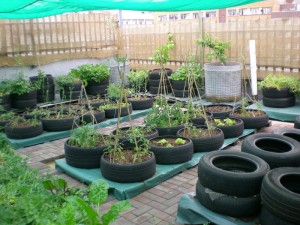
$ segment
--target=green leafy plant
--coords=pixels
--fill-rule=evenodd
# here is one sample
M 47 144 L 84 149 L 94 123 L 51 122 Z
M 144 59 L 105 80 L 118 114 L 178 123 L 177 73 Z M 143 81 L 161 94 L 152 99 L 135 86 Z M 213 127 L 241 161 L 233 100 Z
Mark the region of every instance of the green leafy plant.
M 225 125 L 229 126 L 237 124 L 235 123 L 237 122 L 233 119 L 228 118 L 224 119 L 215 119 L 213 120 L 216 125 L 219 126 L 227 126 Z
M 101 82 L 102 81 L 109 77 L 111 72 L 109 67 L 105 65 L 99 64 L 94 65 L 92 64 L 85 64 L 80 66 L 76 69 L 72 69 L 71 72 L 74 76 L 78 77 L 83 83 L 86 87 L 87 86 L 89 81 Z
M 6 113 L 1 113 L 0 116 L 0 121 L 4 121 L 11 120 L 16 117 L 16 114 L 13 112 L 8 112 Z
M 107 90 L 107 97 L 111 99 L 120 99 L 121 94 L 124 97 L 122 98 L 126 98 L 126 96 L 131 94 L 131 90 L 129 89 L 122 88 L 120 84 L 118 84 L 112 83 L 108 85 Z M 125 93 L 120 93 L 123 92 Z
M 162 46 L 156 49 L 155 53 L 154 53 L 150 59 L 161 65 L 165 65 L 170 58 L 170 50 L 171 50 L 175 47 L 175 43 L 173 35 L 170 33 L 168 33 L 168 39 L 166 43 Z
M 147 84 L 149 77 L 149 71 L 147 70 L 139 70 L 135 71 L 131 71 L 127 74 L 128 80 L 128 82 L 133 89 L 135 93 L 143 92 L 142 91 L 143 89 L 145 93 L 147 90 Z
M 68 143 L 73 146 L 82 147 L 84 148 L 95 147 L 99 146 L 101 144 L 101 140 L 103 140 L 103 136 L 95 130 L 95 128 L 91 126 L 84 126 L 73 130 L 69 139 Z
M 0 82 L 0 97 L 3 96 L 7 95 L 11 93 L 9 82 L 8 80 L 4 80 Z
M 212 61 L 214 58 L 223 64 L 225 64 L 227 59 L 226 50 L 230 49 L 230 42 L 224 42 L 218 39 L 207 33 L 206 33 L 203 39 L 198 39 L 197 41 L 198 45 L 202 46 L 203 48 L 207 48 L 206 47 L 210 49 L 210 52 L 206 54 L 206 56 L 207 60 Z
M 203 72 L 201 69 L 200 64 L 194 63 L 195 64 L 188 65 L 184 65 L 178 68 L 175 73 L 172 73 L 170 77 L 171 80 L 188 80 L 188 76 L 190 75 L 192 76 L 198 81 L 202 78 L 203 74 Z
M 266 77 L 260 82 L 258 84 L 259 89 L 268 88 L 275 88 L 278 90 L 285 88 L 289 89 L 292 93 L 299 93 L 300 91 L 300 82 L 298 78 L 293 76 L 289 76 L 282 74 L 277 75 L 271 74 L 270 74 Z
M 16 79 L 14 80 L 6 80 L 7 85 L 9 85 L 8 88 L 9 86 L 10 93 L 19 95 L 26 94 L 30 92 L 35 89 L 35 88 L 29 80 L 25 79 L 25 77 L 21 75 Z
M 23 127 L 33 126 L 36 127 L 41 125 L 41 121 L 40 121 L 36 119 L 25 119 L 21 117 L 18 117 L 13 120 L 11 120 L 8 124 L 8 126 L 12 128 Z
M 162 139 L 158 141 L 155 143 L 164 147 L 170 148 L 175 147 L 170 143 L 169 142 L 169 141 L 165 139 Z M 175 141 L 176 144 L 179 145 L 184 145 L 186 142 L 187 141 L 181 138 L 177 138 Z
M 177 138 L 175 141 L 176 144 L 181 145 L 185 144 L 186 142 L 187 141 L 181 138 Z
M 59 87 L 60 86 L 62 88 L 67 87 L 65 86 L 69 86 L 75 83 L 80 82 L 80 79 L 73 74 L 71 73 L 68 74 L 57 76 L 55 80 Z

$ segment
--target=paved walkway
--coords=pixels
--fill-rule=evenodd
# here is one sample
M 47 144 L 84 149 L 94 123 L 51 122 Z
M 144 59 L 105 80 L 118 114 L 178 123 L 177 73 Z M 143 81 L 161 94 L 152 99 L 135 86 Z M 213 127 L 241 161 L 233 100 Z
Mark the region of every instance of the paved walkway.
M 154 187 L 129 200 L 132 206 L 130 210 L 124 211 L 114 224 L 115 225 L 133 225 L 137 224 L 142 225 L 152 225 L 156 224 L 161 225 L 178 224 L 175 220 L 177 211 L 178 201 L 183 193 L 194 192 L 197 179 L 197 167 L 186 170 Z M 53 161 L 64 157 L 64 150 L 63 145 L 66 139 L 58 140 L 21 149 L 16 151 L 22 156 L 29 158 L 28 163 L 31 167 L 39 169 L 42 175 L 48 173 L 59 176 L 67 180 L 70 186 L 87 187 L 85 185 L 67 175 L 55 170 Z M 285 123 L 276 121 L 272 121 L 270 126 L 257 131 L 269 133 L 273 130 L 282 127 L 293 127 L 293 123 Z M 112 204 L 117 201 L 112 197 L 109 197 L 108 201 L 101 207 L 103 213 L 105 213 Z M 236 145 L 227 147 L 226 150 L 240 150 L 241 140 L 239 140 Z M 99 130 L 108 135 L 115 127 L 115 125 Z M 143 123 L 143 118 L 135 119 L 133 123 L 137 125 Z M 126 126 L 127 123 L 122 123 L 122 126 Z

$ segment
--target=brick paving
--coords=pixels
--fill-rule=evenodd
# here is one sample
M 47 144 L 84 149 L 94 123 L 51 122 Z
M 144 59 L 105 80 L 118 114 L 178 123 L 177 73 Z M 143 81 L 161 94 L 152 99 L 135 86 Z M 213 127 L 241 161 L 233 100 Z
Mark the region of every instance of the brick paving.
M 117 225 L 156 225 L 174 225 L 178 224 L 175 220 L 177 211 L 178 201 L 183 193 L 194 192 L 196 181 L 197 183 L 197 167 L 192 168 L 184 171 L 154 187 L 129 200 L 132 206 L 130 209 L 122 213 L 118 219 L 112 224 Z M 56 175 L 65 179 L 70 186 L 75 186 L 85 188 L 86 185 L 54 169 L 54 160 L 64 157 L 64 151 L 63 144 L 67 138 L 62 139 L 24 148 L 16 151 L 18 153 L 23 157 L 28 157 L 28 165 L 39 170 L 41 175 L 49 174 Z M 271 121 L 270 126 L 263 128 L 257 132 L 271 133 L 274 129 L 286 127 L 292 128 L 294 124 L 275 121 Z M 109 197 L 106 203 L 101 206 L 101 212 L 104 213 L 108 210 L 111 205 L 117 201 L 113 197 Z M 240 151 L 241 139 L 233 145 L 226 148 L 226 150 L 233 150 Z M 115 125 L 98 130 L 104 134 L 108 134 L 117 127 Z M 132 121 L 136 125 L 143 124 L 143 117 Z M 128 126 L 130 122 L 122 123 L 122 126 Z

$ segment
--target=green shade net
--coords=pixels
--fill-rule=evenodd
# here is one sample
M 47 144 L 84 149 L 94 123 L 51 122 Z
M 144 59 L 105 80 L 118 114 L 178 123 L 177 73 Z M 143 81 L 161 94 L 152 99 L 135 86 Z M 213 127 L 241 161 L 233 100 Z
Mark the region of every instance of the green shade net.
M 71 12 L 75 12 L 95 10 L 112 10 L 116 9 L 123 10 L 152 11 L 179 11 L 202 10 L 208 10 L 226 8 L 258 2 L 262 0 L 5 0 L 1 1 L 0 12 L 0 18 L 5 19 L 25 19 L 38 18 Z

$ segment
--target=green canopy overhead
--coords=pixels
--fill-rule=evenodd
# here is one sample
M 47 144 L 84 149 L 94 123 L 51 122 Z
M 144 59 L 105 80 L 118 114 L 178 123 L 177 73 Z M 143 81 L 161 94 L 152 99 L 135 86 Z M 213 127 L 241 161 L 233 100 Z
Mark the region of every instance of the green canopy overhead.
M 123 10 L 152 11 L 180 11 L 203 10 L 208 10 L 226 8 L 258 2 L 262 0 L 2 0 L 0 8 L 0 18 L 5 19 L 28 19 L 45 17 L 64 13 L 97 10 L 112 10 L 116 9 Z

